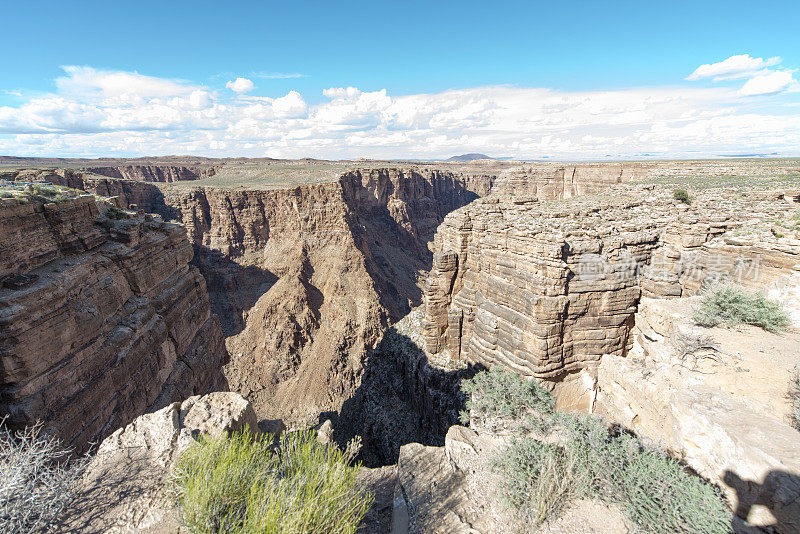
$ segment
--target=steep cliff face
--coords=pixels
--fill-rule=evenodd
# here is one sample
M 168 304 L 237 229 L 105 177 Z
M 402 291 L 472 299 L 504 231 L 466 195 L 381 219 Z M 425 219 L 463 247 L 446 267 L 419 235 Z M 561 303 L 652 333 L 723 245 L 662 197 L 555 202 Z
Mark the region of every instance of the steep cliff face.
M 448 215 L 436 234 L 433 265 L 425 290 L 425 321 L 422 326 L 427 353 L 485 366 L 501 366 L 541 380 L 562 406 L 598 413 L 659 443 L 701 475 L 720 485 L 736 513 L 751 523 L 793 533 L 799 524 L 797 431 L 789 425 L 787 394 L 797 363 L 800 317 L 800 212 L 795 191 L 710 189 L 693 192 L 691 206 L 676 202 L 670 190 L 625 186 L 605 194 L 544 203 L 509 196 L 480 199 Z M 781 302 L 795 323 L 779 335 L 753 327 L 703 328 L 692 318 L 702 299 L 692 295 L 720 281 L 762 291 Z
M 674 200 L 668 190 L 623 187 L 606 194 L 545 203 L 501 195 L 481 199 L 448 215 L 436 234 L 433 266 L 426 282 L 426 349 L 433 354 L 447 350 L 451 357 L 485 364 L 498 363 L 532 376 L 552 377 L 608 354 L 622 355 L 640 293 L 653 297 L 690 296 L 714 281 L 724 280 L 754 289 L 765 289 L 795 314 L 799 251 L 793 228 L 797 210 L 793 197 L 766 191 L 736 194 L 711 190 L 698 196 L 689 207 Z
M 166 201 L 180 211 L 197 254 L 195 262 L 207 280 L 213 305 L 223 319 L 223 326 L 232 360 L 227 372 L 231 387 L 249 397 L 261 416 L 304 417 L 334 408 L 356 388 L 366 349 L 378 339 L 386 317 L 350 228 L 347 209 L 338 182 L 284 190 L 241 190 L 197 189 L 188 193 L 168 191 Z
M 89 192 L 96 195 L 107 197 L 116 197 L 117 207 L 126 208 L 135 207 L 151 213 L 157 213 L 169 219 L 175 219 L 178 213 L 166 206 L 164 199 L 164 195 L 156 185 L 142 181 L 113 178 L 105 178 L 68 169 L 59 169 L 54 171 L 40 174 L 36 177 L 55 184 Z
M 88 172 L 113 178 L 149 182 L 159 182 L 166 183 L 187 180 L 196 180 L 214 174 L 213 168 L 206 168 L 166 165 L 122 165 L 118 166 L 94 167 L 85 168 Z
M 554 377 L 597 361 L 604 354 L 622 354 L 626 350 L 631 320 L 640 294 L 636 274 L 640 265 L 649 261 L 665 223 L 653 204 L 622 194 L 615 198 L 578 200 L 560 203 L 506 202 L 494 197 L 480 200 L 447 216 L 436 237 L 433 267 L 426 283 L 425 348 L 432 353 L 447 351 L 450 358 L 487 365 L 502 365 L 529 376 Z
M 0 200 L 0 247 L 2 286 L 0 290 L 0 407 L 13 426 L 24 426 L 39 420 L 66 443 L 79 451 L 142 413 L 194 394 L 226 387 L 220 368 L 228 360 L 218 319 L 211 312 L 204 281 L 198 270 L 187 265 L 193 254 L 182 227 L 141 216 L 118 220 L 107 219 L 93 197 L 83 197 L 57 204 L 19 204 L 14 200 Z
M 339 180 L 350 216 L 350 224 L 359 250 L 364 254 L 366 266 L 384 305 L 395 322 L 421 303 L 420 280 L 430 267 L 432 255 L 429 246 L 433 239 L 437 227 L 448 213 L 470 202 L 491 189 L 493 178 L 486 176 L 473 176 L 430 170 L 386 169 L 372 169 L 347 172 Z
M 575 165 L 541 164 L 534 166 L 520 166 L 509 170 L 498 177 L 493 191 L 502 195 L 526 196 L 543 200 L 556 200 L 565 199 L 580 195 L 599 193 L 617 184 L 644 178 L 648 173 L 649 165 L 640 163 L 629 163 L 625 164 L 587 164 Z

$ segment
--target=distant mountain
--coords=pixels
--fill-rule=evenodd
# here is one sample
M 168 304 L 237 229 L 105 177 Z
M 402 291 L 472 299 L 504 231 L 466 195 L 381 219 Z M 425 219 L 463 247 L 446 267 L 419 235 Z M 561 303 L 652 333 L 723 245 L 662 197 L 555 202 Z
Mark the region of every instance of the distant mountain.
M 484 154 L 476 153 L 469 153 L 451 157 L 445 161 L 458 162 L 469 162 L 474 160 L 489 159 L 494 159 Z

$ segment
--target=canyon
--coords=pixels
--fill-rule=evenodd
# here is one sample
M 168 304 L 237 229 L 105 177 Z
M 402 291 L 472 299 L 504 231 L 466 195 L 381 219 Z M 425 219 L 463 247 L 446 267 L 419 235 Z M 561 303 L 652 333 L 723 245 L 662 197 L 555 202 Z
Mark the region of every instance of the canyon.
M 484 462 L 497 437 L 455 426 L 464 403 L 458 384 L 478 369 L 499 366 L 540 381 L 553 393 L 560 409 L 595 413 L 662 444 L 690 467 L 725 490 L 732 506 L 750 523 L 800 529 L 799 447 L 784 398 L 800 348 L 800 243 L 798 231 L 800 163 L 796 160 L 736 160 L 570 164 L 482 161 L 466 163 L 273 161 L 176 158 L 122 161 L 0 160 L 0 179 L 45 181 L 91 194 L 55 204 L 0 199 L 0 336 L 2 410 L 17 427 L 38 421 L 80 451 L 132 421 L 194 395 L 229 390 L 245 396 L 259 421 L 281 419 L 292 429 L 330 421 L 338 443 L 362 436 L 361 460 L 372 469 L 396 464 L 388 484 L 408 492 L 398 500 L 419 524 L 442 526 L 439 511 L 416 507 L 413 492 L 446 476 L 465 479 L 457 489 L 464 522 L 490 525 L 468 490 L 470 464 Z M 697 327 L 690 318 L 699 292 L 718 280 L 730 280 L 780 301 L 795 324 L 781 336 L 751 329 L 733 332 Z M 700 360 L 685 344 L 711 335 L 718 352 Z M 672 198 L 675 187 L 690 189 L 691 205 Z M 749 439 L 748 431 L 770 439 Z M 758 351 L 769 342 L 770 356 Z

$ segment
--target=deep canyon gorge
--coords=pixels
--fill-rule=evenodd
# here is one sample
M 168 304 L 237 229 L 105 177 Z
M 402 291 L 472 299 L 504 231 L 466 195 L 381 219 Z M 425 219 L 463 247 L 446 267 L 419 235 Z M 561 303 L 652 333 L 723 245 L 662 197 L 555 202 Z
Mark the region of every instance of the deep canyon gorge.
M 433 163 L 154 159 L 138 161 L 2 160 L 0 178 L 13 181 L 41 180 L 92 194 L 56 203 L 0 199 L 0 407 L 19 428 L 37 421 L 81 452 L 138 418 L 195 395 L 230 390 L 246 397 L 260 422 L 280 419 L 291 428 L 331 422 L 333 439 L 344 444 L 357 435 L 363 439 L 360 459 L 372 469 L 396 465 L 406 511 L 417 509 L 420 525 L 433 516 L 415 501 L 416 483 L 401 468 L 451 456 L 442 473 L 458 464 L 452 447 L 470 440 L 452 431 L 465 404 L 458 383 L 479 369 L 498 366 L 541 381 L 563 409 L 600 414 L 630 430 L 660 441 L 692 469 L 723 488 L 733 506 L 754 508 L 749 522 L 800 528 L 800 446 L 782 400 L 800 351 L 800 241 L 798 231 L 800 161 L 752 160 L 570 164 L 485 161 L 461 164 Z M 782 336 L 745 329 L 730 335 L 697 330 L 689 311 L 700 290 L 718 279 L 733 279 L 746 288 L 765 291 L 784 305 L 795 326 Z M 687 340 L 713 335 L 720 354 L 738 354 L 736 361 L 687 366 Z M 437 531 L 454 531 L 475 520 L 466 489 L 463 509 Z M 694 196 L 690 206 L 674 199 L 671 188 L 685 185 Z M 740 483 L 725 476 L 737 464 Z M 473 452 L 484 445 L 474 436 Z

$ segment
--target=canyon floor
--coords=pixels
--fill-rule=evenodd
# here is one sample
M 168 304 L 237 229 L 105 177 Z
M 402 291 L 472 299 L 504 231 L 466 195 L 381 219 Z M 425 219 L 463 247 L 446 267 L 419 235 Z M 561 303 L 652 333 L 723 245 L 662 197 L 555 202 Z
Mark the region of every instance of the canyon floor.
M 737 530 L 760 527 L 800 532 L 800 440 L 791 423 L 790 383 L 800 361 L 800 159 L 563 163 L 484 160 L 466 163 L 420 162 L 212 159 L 181 157 L 122 160 L 52 160 L 2 157 L 0 179 L 22 182 L 41 181 L 93 195 L 53 202 L 22 190 L 0 198 L 0 407 L 19 428 L 37 420 L 80 451 L 148 413 L 161 411 L 191 396 L 226 389 L 246 397 L 263 427 L 280 418 L 289 428 L 316 427 L 330 419 L 331 439 L 341 444 L 361 435 L 365 480 L 383 496 L 372 516 L 374 531 L 411 532 L 500 532 L 501 503 L 479 494 L 489 453 L 507 437 L 496 429 L 458 427 L 465 401 L 459 382 L 481 369 L 499 366 L 546 385 L 562 409 L 596 414 L 658 444 L 725 492 Z M 702 328 L 691 318 L 704 291 L 722 281 L 765 294 L 783 305 L 792 323 L 778 334 L 751 326 Z M 590 522 L 599 514 L 620 514 L 597 503 L 580 503 L 548 531 L 624 532 L 631 527 L 622 516 L 601 526 Z M 676 199 L 675 189 L 687 190 L 689 203 Z M 428 503 L 453 502 L 449 510 Z

